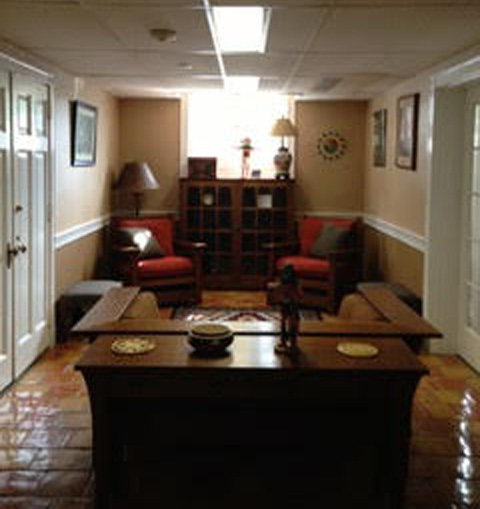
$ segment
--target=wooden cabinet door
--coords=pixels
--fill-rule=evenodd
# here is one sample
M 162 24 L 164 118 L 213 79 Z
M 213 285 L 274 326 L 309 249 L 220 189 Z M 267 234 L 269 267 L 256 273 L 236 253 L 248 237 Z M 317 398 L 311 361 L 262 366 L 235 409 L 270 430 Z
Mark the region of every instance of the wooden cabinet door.
M 207 245 L 204 262 L 205 287 L 213 289 L 263 289 L 267 280 L 267 254 L 263 247 L 265 243 L 287 240 L 291 236 L 292 226 L 292 182 L 269 180 L 219 180 L 205 181 L 183 180 L 181 184 L 181 231 L 183 238 L 193 241 L 204 241 Z

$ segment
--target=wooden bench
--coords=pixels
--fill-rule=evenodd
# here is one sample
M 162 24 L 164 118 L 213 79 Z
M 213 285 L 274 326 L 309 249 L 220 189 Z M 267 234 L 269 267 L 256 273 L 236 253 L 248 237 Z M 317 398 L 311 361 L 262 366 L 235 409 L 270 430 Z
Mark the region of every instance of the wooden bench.
M 386 288 L 359 285 L 358 291 L 385 319 L 378 321 L 300 321 L 300 335 L 304 336 L 389 337 L 405 338 L 409 343 L 417 343 L 426 338 L 438 338 L 442 336 L 438 330 L 416 313 Z M 122 334 L 167 335 L 174 333 L 187 334 L 191 325 L 189 321 L 162 319 L 133 319 L 121 319 L 126 310 L 141 290 L 135 286 L 111 289 L 72 329 L 73 334 L 88 336 L 92 339 L 100 335 Z M 263 334 L 278 335 L 280 331 L 280 324 L 276 322 L 248 322 L 234 321 L 225 323 L 237 334 Z

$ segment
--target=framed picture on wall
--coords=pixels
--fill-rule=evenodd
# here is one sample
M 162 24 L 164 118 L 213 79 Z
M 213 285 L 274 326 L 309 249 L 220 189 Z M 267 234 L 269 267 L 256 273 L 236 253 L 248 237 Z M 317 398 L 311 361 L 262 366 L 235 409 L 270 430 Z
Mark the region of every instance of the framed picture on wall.
M 401 168 L 412 170 L 416 169 L 417 136 L 418 124 L 419 94 L 411 94 L 399 98 L 397 105 L 397 122 L 396 145 L 396 165 Z
M 373 164 L 377 167 L 386 167 L 386 143 L 387 121 L 387 109 L 382 109 L 373 113 Z
M 188 178 L 195 180 L 212 180 L 216 178 L 216 165 L 217 159 L 214 157 L 188 157 Z
M 78 101 L 73 101 L 71 106 L 72 120 L 72 131 L 71 164 L 74 166 L 94 166 L 96 159 L 96 142 L 97 120 L 97 108 L 88 104 Z

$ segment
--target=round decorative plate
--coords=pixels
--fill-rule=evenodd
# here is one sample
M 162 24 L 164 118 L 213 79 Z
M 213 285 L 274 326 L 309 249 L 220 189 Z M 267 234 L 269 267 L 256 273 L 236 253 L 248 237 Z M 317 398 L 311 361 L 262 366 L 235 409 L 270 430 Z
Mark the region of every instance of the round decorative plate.
M 379 354 L 379 349 L 374 345 L 369 343 L 351 342 L 342 342 L 337 345 L 337 351 L 347 356 L 352 357 L 356 357 L 365 358 L 374 357 Z
M 150 351 L 155 348 L 155 343 L 150 340 L 146 339 L 138 338 L 121 338 L 113 341 L 111 345 L 111 349 L 115 354 L 126 355 L 132 355 L 145 353 Z
M 317 148 L 318 154 L 322 156 L 324 160 L 331 161 L 338 159 L 344 155 L 347 149 L 348 144 L 346 139 L 340 134 L 336 131 L 326 131 L 320 135 L 317 144 Z

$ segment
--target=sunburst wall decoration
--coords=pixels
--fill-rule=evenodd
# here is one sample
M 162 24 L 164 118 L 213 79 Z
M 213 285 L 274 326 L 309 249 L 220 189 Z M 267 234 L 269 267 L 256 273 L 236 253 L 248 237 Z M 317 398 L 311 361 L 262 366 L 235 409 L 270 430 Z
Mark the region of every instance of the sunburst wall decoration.
M 319 136 L 317 143 L 317 150 L 319 155 L 323 157 L 324 160 L 329 161 L 339 160 L 346 153 L 348 146 L 348 142 L 338 131 L 330 130 L 331 131 L 326 131 Z

